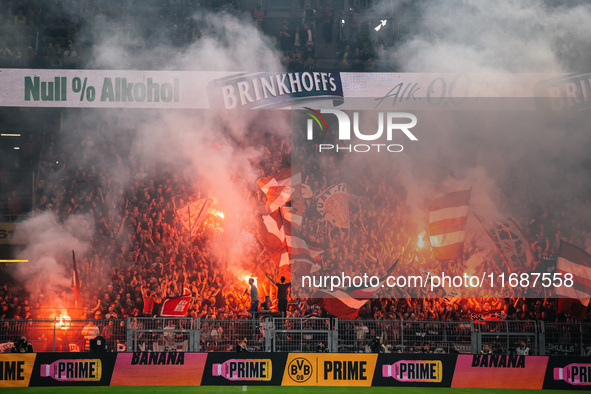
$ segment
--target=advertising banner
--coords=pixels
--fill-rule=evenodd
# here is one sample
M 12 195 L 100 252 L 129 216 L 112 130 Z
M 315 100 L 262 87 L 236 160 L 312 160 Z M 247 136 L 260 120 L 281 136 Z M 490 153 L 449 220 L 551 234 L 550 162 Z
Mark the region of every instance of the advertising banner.
M 31 374 L 35 363 L 36 354 L 20 354 L 16 353 L 12 354 L 0 354 L 0 387 L 28 387 L 31 378 Z
M 127 70 L 0 69 L 0 86 L 4 87 L 0 100 L 0 106 L 30 107 L 143 108 L 169 108 L 202 109 L 214 108 L 237 109 L 289 108 L 293 106 L 351 109 L 358 109 L 360 103 L 355 99 L 372 100 L 378 109 L 403 106 L 408 109 L 418 107 L 439 109 L 448 102 L 458 108 L 467 108 L 466 98 L 488 99 L 492 97 L 515 98 L 537 98 L 537 102 L 528 103 L 526 108 L 543 107 L 561 108 L 569 107 L 570 97 L 576 95 L 578 109 L 589 107 L 589 98 L 585 96 L 588 88 L 588 75 L 577 76 L 577 91 L 573 93 L 565 87 L 574 84 L 561 74 L 492 74 L 416 73 L 266 72 L 251 73 L 239 72 Z M 515 103 L 507 101 L 507 108 L 513 108 Z M 551 96 L 553 101 L 543 100 Z
M 548 357 L 538 356 L 499 355 L 490 354 L 488 355 L 459 355 L 457 359 L 454 375 L 451 388 L 500 388 L 523 389 L 541 389 L 544 381 L 544 375 L 548 361 Z
M 451 387 L 457 356 L 453 355 L 425 354 L 401 354 L 391 353 L 378 355 L 376 370 L 373 379 L 372 386 L 400 386 L 415 387 L 419 386 L 430 387 Z
M 341 354 L 319 353 L 290 353 L 288 357 L 282 382 L 283 386 L 360 386 L 367 387 L 371 387 L 377 360 L 377 354 Z
M 134 353 L 118 353 L 111 381 L 111 386 L 200 386 L 207 357 L 207 353 L 189 353 L 177 352 L 163 353 L 153 352 L 138 352 Z
M 567 357 L 550 357 L 546 371 L 543 387 L 544 389 L 565 390 L 591 390 L 591 357 L 575 357 L 569 356 Z
M 115 353 L 38 353 L 29 386 L 109 386 L 117 354 Z
M 209 353 L 203 374 L 202 385 L 280 385 L 283 374 L 287 353 L 229 353 Z
M 0 244 L 11 244 L 13 241 L 13 236 L 15 227 L 15 223 L 5 222 L 0 222 Z

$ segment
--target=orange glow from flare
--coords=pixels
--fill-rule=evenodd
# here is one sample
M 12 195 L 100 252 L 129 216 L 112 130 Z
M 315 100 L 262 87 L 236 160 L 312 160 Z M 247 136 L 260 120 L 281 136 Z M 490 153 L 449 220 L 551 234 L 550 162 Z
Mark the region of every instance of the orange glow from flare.
M 63 311 L 59 317 L 55 324 L 57 329 L 65 330 L 69 329 L 70 325 L 70 321 L 71 319 L 69 315 L 68 316 L 67 311 Z
M 224 219 L 224 217 L 225 217 L 223 212 L 215 209 L 210 209 L 209 212 L 213 215 L 221 218 Z
M 424 236 L 426 235 L 426 231 L 423 230 L 418 236 L 418 247 L 421 248 L 424 246 Z

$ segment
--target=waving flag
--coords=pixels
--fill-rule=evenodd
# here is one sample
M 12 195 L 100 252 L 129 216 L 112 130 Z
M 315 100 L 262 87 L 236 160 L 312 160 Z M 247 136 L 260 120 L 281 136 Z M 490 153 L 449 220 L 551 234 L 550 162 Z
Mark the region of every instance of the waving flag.
M 185 295 L 184 296 L 169 298 L 165 299 L 162 305 L 161 309 L 160 316 L 165 317 L 184 317 L 187 315 L 188 311 L 191 301 L 191 295 Z
M 381 289 L 384 282 L 398 264 L 399 259 L 397 259 L 388 270 L 380 279 L 377 287 L 359 287 L 339 288 L 332 291 L 326 290 L 320 290 L 316 292 L 314 298 L 322 298 L 323 308 L 330 314 L 340 319 L 353 319 L 357 318 L 360 309 L 365 305 L 368 300 L 376 294 L 379 289 Z
M 259 224 L 258 238 L 272 261 L 276 264 L 280 271 L 280 275 L 289 278 L 290 276 L 289 263 L 290 265 L 288 250 L 286 245 L 284 225 L 285 222 L 279 210 L 277 210 L 268 215 L 262 215 Z
M 395 268 L 400 260 L 398 258 L 380 279 L 376 287 L 352 287 L 344 290 L 348 293 L 353 297 L 359 299 L 368 299 L 372 297 L 376 294 L 378 290 L 382 288 L 387 278 Z
M 485 220 L 475 215 L 499 251 L 506 265 L 510 272 L 523 272 L 532 268 L 534 257 L 531 251 L 529 243 L 522 230 L 513 219 L 509 218 L 502 221 L 495 221 Z
M 212 200 L 208 198 L 204 198 L 195 201 L 181 208 L 177 209 L 176 214 L 179 219 L 183 225 L 190 233 L 191 237 L 194 237 L 197 233 L 200 224 L 205 218 L 207 214 L 212 203 Z
M 360 309 L 367 303 L 368 299 L 360 299 L 354 298 L 348 293 L 343 290 L 338 289 L 331 292 L 322 290 L 317 293 L 317 297 L 323 299 L 323 307 L 326 311 L 328 313 L 340 319 L 353 319 L 357 318 Z
M 284 206 L 290 200 L 295 189 L 301 185 L 301 175 L 300 171 L 289 167 L 280 171 L 274 175 L 262 178 L 257 181 L 257 183 L 260 188 L 265 194 L 267 198 L 267 206 L 270 211 L 274 211 Z
M 561 240 L 559 252 L 556 267 L 556 273 L 562 273 L 563 277 L 567 273 L 573 274 L 573 286 L 569 287 L 565 286 L 557 287 L 556 294 L 561 296 L 565 296 L 574 299 L 578 299 L 583 306 L 587 307 L 591 296 L 591 255 L 584 250 L 573 245 L 565 241 Z
M 259 240 L 267 252 L 272 261 L 276 263 L 279 269 L 279 276 L 285 276 L 288 281 L 291 276 L 291 264 L 298 264 L 297 272 L 305 274 L 318 271 L 321 267 L 316 263 L 321 260 L 323 251 L 320 247 L 304 239 L 298 232 L 295 226 L 291 220 L 300 220 L 301 224 L 301 217 L 284 207 L 261 217 L 261 224 L 259 227 Z M 283 217 L 288 211 L 289 214 Z
M 471 190 L 465 190 L 456 192 L 448 193 L 432 202 L 429 208 L 429 233 L 434 257 L 439 259 L 448 260 L 461 258 L 463 253 L 463 244 L 465 237 L 465 231 Z
M 349 228 L 350 223 L 347 186 L 344 182 L 330 187 L 320 194 L 317 199 L 317 211 L 323 216 L 323 220 L 329 222 L 334 226 L 340 228 Z

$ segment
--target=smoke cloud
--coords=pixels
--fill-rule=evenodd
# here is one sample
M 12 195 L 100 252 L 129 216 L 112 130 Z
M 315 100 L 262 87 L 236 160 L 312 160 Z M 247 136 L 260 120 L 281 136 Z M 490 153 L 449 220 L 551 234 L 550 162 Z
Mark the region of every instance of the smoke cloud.
M 377 18 L 391 15 L 402 20 L 395 29 L 400 32 L 394 45 L 387 51 L 390 56 L 396 54 L 396 61 L 405 72 L 524 72 L 587 72 L 591 53 L 591 45 L 588 38 L 591 33 L 591 28 L 587 22 L 591 14 L 591 7 L 587 2 L 533 1 L 502 1 L 493 3 L 482 0 L 454 2 L 436 0 L 425 2 L 379 2 L 369 15 Z
M 85 110 L 66 111 L 57 145 L 65 147 L 67 165 L 55 169 L 50 182 L 58 187 L 71 171 L 107 175 L 97 181 L 104 195 L 100 198 L 83 188 L 73 197 L 104 202 L 104 206 L 90 204 L 80 215 L 71 216 L 45 212 L 37 213 L 18 226 L 17 239 L 26 246 L 18 254 L 37 263 L 19 268 L 18 278 L 31 285 L 42 280 L 44 293 L 71 285 L 69 267 L 72 259 L 64 259 L 74 248 L 79 261 L 88 256 L 89 243 L 101 238 L 109 240 L 100 251 L 107 265 L 115 261 L 122 250 L 129 250 L 129 236 L 125 227 L 115 234 L 98 233 L 125 220 L 125 211 L 134 208 L 124 206 L 124 196 L 136 191 L 136 181 L 151 172 L 183 182 L 190 200 L 207 197 L 213 200 L 212 208 L 224 212 L 223 226 L 211 235 L 209 242 L 211 255 L 228 274 L 245 271 L 245 262 L 251 264 L 256 243 L 250 216 L 260 208 L 250 197 L 261 174 L 257 164 L 265 158 L 260 148 L 268 138 L 288 136 L 289 124 L 284 116 L 275 116 L 272 125 L 259 119 L 255 111 L 241 112 L 170 110 Z M 85 68 L 226 71 L 241 70 L 280 70 L 280 65 L 270 39 L 266 37 L 242 16 L 201 11 L 187 18 L 184 23 L 174 23 L 175 18 L 162 17 L 159 25 L 154 25 L 153 20 L 143 21 L 141 17 L 113 14 L 106 8 L 92 17 L 69 10 L 55 9 L 65 17 L 81 21 L 74 48 L 90 59 Z M 91 217 L 98 210 L 106 214 L 106 226 L 99 224 L 95 233 Z M 96 285 L 105 285 L 108 277 L 97 279 Z M 175 200 L 174 204 L 186 204 L 191 202 Z M 103 146 L 110 146 L 109 151 L 98 150 Z M 100 272 L 110 272 L 108 266 Z M 256 136 L 250 133 L 256 127 Z M 150 7 L 157 8 L 158 1 Z

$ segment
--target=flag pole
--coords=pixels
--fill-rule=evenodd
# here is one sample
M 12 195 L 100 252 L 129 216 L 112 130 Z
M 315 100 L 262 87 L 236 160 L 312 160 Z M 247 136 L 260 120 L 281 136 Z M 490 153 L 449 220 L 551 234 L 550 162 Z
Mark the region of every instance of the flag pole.
M 81 304 L 82 304 L 80 297 L 80 287 L 79 289 L 80 283 L 79 276 L 78 272 L 76 259 L 74 250 L 72 250 L 73 266 L 73 288 L 75 299 L 75 305 L 77 308 L 81 308 Z

